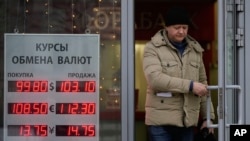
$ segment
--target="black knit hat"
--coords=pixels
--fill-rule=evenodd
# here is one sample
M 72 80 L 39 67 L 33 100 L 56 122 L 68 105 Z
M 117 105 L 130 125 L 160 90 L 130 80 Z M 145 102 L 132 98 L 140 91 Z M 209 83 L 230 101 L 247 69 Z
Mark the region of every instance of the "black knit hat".
M 168 26 L 178 24 L 184 24 L 191 25 L 191 23 L 188 13 L 184 8 L 178 7 L 174 7 L 170 9 L 167 13 L 165 17 L 165 26 Z

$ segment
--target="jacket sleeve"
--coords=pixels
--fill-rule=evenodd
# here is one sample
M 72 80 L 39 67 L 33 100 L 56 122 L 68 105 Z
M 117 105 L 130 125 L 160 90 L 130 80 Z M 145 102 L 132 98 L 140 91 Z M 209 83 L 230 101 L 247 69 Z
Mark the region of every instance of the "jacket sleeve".
M 201 106 L 200 110 L 202 111 L 200 111 L 202 119 L 206 119 L 207 117 L 207 104 L 206 106 L 207 97 L 205 96 L 203 96 L 201 100 Z M 211 100 L 210 109 L 210 119 L 214 120 L 215 118 L 215 116 L 213 104 Z
M 158 48 L 153 46 L 154 45 L 150 42 L 148 43 L 147 43 L 144 50 L 143 61 L 143 68 L 146 79 L 148 84 L 154 91 L 161 92 L 170 92 L 183 93 L 187 93 L 189 92 L 189 88 L 191 81 L 191 80 L 184 79 L 170 76 L 162 72 L 162 68 L 161 63 L 158 52 Z

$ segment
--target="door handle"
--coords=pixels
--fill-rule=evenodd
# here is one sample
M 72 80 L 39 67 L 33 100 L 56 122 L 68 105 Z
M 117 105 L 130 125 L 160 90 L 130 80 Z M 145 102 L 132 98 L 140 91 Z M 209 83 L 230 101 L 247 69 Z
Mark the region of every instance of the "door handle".
M 238 93 L 236 93 L 238 96 L 238 113 L 239 111 L 238 118 L 238 122 L 236 124 L 240 125 L 243 124 L 244 111 L 243 106 L 244 108 L 243 101 L 244 99 L 243 94 L 242 94 L 240 85 L 228 85 L 227 84 L 226 89 L 237 89 L 238 91 Z M 207 119 L 206 117 L 207 121 L 207 127 L 212 128 L 218 128 L 218 124 L 211 124 L 210 121 L 210 116 L 211 118 L 210 112 L 211 96 L 211 90 L 217 90 L 220 88 L 217 86 L 208 86 L 207 88 L 209 91 L 209 93 L 207 97 Z M 218 100 L 218 104 L 217 113 L 220 114 L 219 111 L 220 113 L 220 108 L 225 108 L 224 107 L 224 106 L 220 104 L 219 98 Z M 233 124 L 226 124 L 226 127 L 228 127 Z M 225 109 L 221 109 L 223 110 Z

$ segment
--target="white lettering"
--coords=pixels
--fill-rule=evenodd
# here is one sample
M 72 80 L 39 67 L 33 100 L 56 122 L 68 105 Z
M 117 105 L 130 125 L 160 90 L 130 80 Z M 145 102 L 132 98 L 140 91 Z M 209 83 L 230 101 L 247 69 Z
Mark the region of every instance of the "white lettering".
M 242 136 L 247 133 L 247 130 L 245 129 L 240 129 L 242 130 L 236 129 L 235 134 L 234 132 L 234 136 Z

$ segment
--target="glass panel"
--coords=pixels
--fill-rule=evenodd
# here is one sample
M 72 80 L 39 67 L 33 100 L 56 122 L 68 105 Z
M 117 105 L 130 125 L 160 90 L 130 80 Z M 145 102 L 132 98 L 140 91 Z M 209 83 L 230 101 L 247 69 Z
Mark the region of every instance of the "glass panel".
M 226 81 L 225 80 L 226 85 L 231 85 L 235 84 L 234 75 L 235 77 L 235 71 L 233 66 L 235 66 L 235 57 L 236 53 L 235 48 L 235 31 L 236 27 L 235 26 L 235 8 L 234 8 L 232 0 L 227 0 L 226 2 L 228 7 L 230 7 L 226 12 L 227 17 L 226 20 L 226 34 L 225 32 L 226 37 L 225 48 L 226 46 L 226 51 L 225 55 L 226 59 L 225 65 L 226 75 L 225 77 Z M 227 119 L 229 123 L 232 123 L 233 118 L 232 111 L 233 109 L 231 108 L 235 107 L 234 103 L 237 102 L 233 99 L 232 90 L 228 90 L 226 91 L 227 101 L 227 107 L 229 111 L 228 115 L 228 119 Z
M 235 66 L 234 68 L 236 61 L 235 63 L 236 51 L 235 37 L 236 31 L 235 33 L 236 27 L 235 22 L 236 4 L 234 7 L 234 2 L 231 0 L 227 0 L 225 1 L 228 8 L 226 12 L 225 10 L 226 19 L 225 30 L 226 39 L 225 46 L 225 72 L 225 86 L 237 84 L 235 82 Z M 237 108 L 237 95 L 234 95 L 234 91 L 231 89 L 226 89 L 225 92 L 226 99 L 225 103 L 225 107 L 227 111 L 226 117 L 225 120 L 227 124 L 235 123 L 238 115 L 236 110 Z M 230 136 L 229 135 L 229 129 L 227 128 L 225 128 L 226 133 L 225 140 L 228 140 Z
M 121 0 L 0 0 L 0 51 L 1 55 L 0 60 L 0 87 L 1 91 L 0 98 L 0 141 L 3 141 L 3 125 L 4 121 L 3 110 L 6 106 L 3 101 L 4 83 L 4 33 L 15 33 L 56 34 L 83 34 L 87 33 L 92 34 L 100 34 L 100 75 L 99 73 L 100 79 L 99 89 L 100 95 L 100 120 L 99 124 L 100 130 L 100 141 L 117 141 L 121 140 L 121 115 L 120 98 L 121 74 L 120 70 L 121 64 L 120 65 L 121 35 Z M 36 138 L 36 140 L 47 140 L 44 138 Z M 67 139 L 62 137 L 59 141 Z
M 226 81 L 228 85 L 233 84 L 233 72 L 234 50 L 234 34 L 235 36 L 234 29 L 235 28 L 234 21 L 234 10 L 232 6 L 232 9 L 226 13 L 227 15 L 226 23 L 227 21 L 226 28 L 226 57 L 227 63 L 226 61 L 227 78 L 226 76 L 227 81 Z M 233 4 L 228 1 L 228 5 L 230 6 Z

